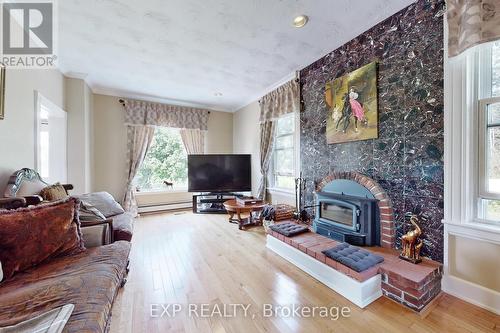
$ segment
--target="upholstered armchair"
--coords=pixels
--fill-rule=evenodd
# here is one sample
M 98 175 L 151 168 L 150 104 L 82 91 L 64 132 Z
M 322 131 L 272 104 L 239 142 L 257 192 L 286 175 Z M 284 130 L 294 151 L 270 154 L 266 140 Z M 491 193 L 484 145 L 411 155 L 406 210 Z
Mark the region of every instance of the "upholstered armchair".
M 40 195 L 41 190 L 51 185 L 45 182 L 34 169 L 24 168 L 13 173 L 10 177 L 4 192 L 4 199 L 0 199 L 0 208 L 9 209 L 14 209 L 31 205 L 36 205 L 42 203 L 43 199 Z M 113 219 L 96 219 L 84 220 L 80 219 L 83 237 L 87 248 L 113 243 Z M 69 184 L 61 184 L 68 196 L 69 191 L 73 189 L 73 185 Z

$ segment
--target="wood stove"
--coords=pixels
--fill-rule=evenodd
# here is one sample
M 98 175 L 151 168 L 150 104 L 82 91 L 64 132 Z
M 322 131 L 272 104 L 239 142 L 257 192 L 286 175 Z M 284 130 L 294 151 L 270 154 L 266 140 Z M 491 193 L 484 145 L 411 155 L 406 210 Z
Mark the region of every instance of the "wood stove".
M 336 180 L 324 187 L 322 191 L 315 193 L 316 205 L 316 216 L 313 225 L 314 230 L 319 234 L 332 238 L 332 239 L 360 246 L 371 246 L 380 245 L 380 222 L 378 208 L 378 200 L 365 188 L 356 182 L 348 180 Z

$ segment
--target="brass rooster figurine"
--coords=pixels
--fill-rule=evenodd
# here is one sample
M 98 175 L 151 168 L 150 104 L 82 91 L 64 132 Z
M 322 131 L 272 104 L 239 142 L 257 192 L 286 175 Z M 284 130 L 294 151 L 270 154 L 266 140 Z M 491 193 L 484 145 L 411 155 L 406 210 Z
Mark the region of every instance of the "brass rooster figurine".
M 417 215 L 412 215 L 410 219 L 410 223 L 416 228 L 414 230 L 410 231 L 401 237 L 402 249 L 400 256 L 403 259 L 411 262 L 415 264 L 421 262 L 420 253 L 423 243 L 419 238 L 422 233 L 421 229 L 417 223 L 419 220 Z

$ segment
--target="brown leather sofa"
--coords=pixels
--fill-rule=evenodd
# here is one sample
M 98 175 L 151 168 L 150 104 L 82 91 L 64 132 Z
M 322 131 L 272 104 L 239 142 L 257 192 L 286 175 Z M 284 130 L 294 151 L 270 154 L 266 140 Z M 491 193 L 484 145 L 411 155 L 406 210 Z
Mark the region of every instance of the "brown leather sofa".
M 125 284 L 128 270 L 128 259 L 131 243 L 124 241 L 119 241 L 114 243 L 85 250 L 79 254 L 55 258 L 25 271 L 16 274 L 11 278 L 0 283 L 0 327 L 11 326 L 47 312 L 52 309 L 69 304 L 74 304 L 74 309 L 64 329 L 65 332 L 107 332 L 109 329 L 112 305 L 120 288 Z M 12 207 L 19 204 L 19 198 L 12 199 L 0 199 L 0 209 Z
M 84 241 L 87 248 L 108 244 L 120 240 L 131 241 L 133 232 L 134 216 L 124 211 L 121 209 L 109 212 L 109 214 L 104 213 L 105 219 L 86 220 L 80 219 Z M 38 195 L 43 188 L 49 186 L 34 169 L 24 168 L 13 173 L 10 178 L 4 193 L 4 197 L 9 198 L 17 198 L 24 199 L 26 205 L 35 205 L 41 203 L 43 199 Z M 88 201 L 98 208 L 102 207 L 103 213 L 106 208 L 104 204 L 100 205 L 99 200 L 112 206 L 114 203 L 119 206 L 114 200 L 112 196 L 104 191 L 75 196 L 82 200 Z M 62 184 L 68 195 L 73 188 L 72 184 Z

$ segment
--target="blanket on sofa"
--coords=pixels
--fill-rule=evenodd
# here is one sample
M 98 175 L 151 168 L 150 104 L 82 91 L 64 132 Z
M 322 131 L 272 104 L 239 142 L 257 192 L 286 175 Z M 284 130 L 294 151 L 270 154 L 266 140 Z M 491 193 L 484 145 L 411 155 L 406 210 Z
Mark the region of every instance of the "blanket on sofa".
M 61 333 L 63 330 L 74 308 L 74 304 L 67 304 L 67 305 L 54 309 L 30 319 L 12 326 L 0 328 L 0 333 L 34 333 L 32 332 L 41 333 Z
M 112 304 L 125 276 L 130 248 L 130 242 L 120 241 L 109 245 L 89 249 L 78 254 L 55 259 L 15 275 L 10 279 L 0 283 L 0 327 L 12 326 L 44 313 L 49 310 L 69 304 L 75 304 L 75 307 L 64 329 L 65 332 L 106 332 L 109 328 L 109 322 Z

